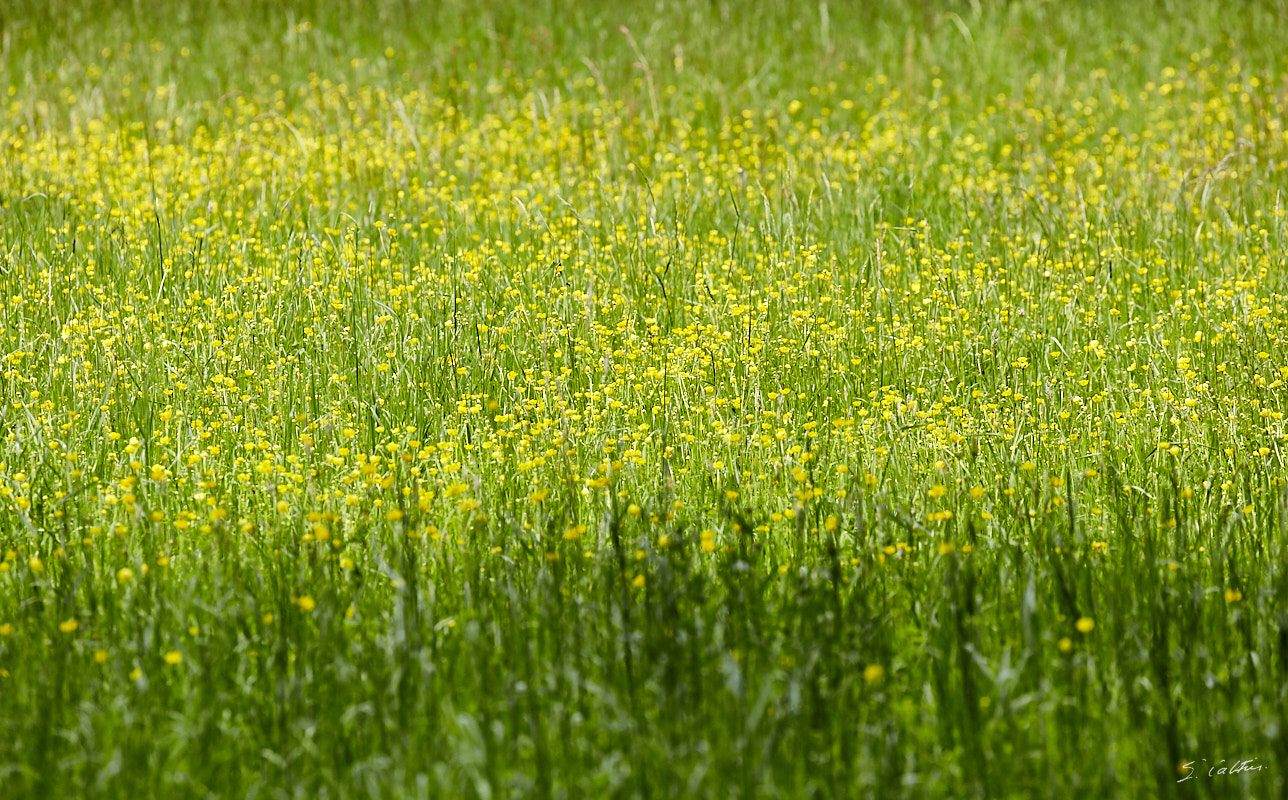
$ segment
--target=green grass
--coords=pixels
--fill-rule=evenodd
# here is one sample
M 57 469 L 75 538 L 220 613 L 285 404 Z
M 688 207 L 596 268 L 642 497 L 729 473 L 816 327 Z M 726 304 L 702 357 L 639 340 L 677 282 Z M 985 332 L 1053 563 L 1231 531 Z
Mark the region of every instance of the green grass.
M 0 502 L 0 795 L 7 797 L 1263 797 L 1288 789 L 1288 496 L 1284 484 L 1288 197 L 1288 19 L 1282 6 L 998 4 L 579 3 L 260 3 L 217 0 L 188 4 L 11 3 L 0 19 Z M 1208 775 L 1247 758 L 1261 770 Z

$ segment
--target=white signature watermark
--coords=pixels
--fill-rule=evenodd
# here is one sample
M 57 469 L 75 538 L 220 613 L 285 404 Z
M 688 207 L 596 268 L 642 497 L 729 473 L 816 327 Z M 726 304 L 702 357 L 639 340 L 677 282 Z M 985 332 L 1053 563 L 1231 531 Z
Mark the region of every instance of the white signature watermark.
M 1257 764 L 1255 759 L 1236 760 L 1232 762 L 1227 759 L 1222 759 L 1208 766 L 1206 758 L 1180 764 L 1177 769 L 1183 776 L 1176 782 L 1179 783 L 1206 776 L 1213 778 L 1261 771 L 1265 765 Z

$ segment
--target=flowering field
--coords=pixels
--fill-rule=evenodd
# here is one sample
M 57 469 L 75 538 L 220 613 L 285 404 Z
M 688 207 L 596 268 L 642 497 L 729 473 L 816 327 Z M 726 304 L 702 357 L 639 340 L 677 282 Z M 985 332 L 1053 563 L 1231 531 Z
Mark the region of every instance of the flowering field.
M 694 2 L 625 9 L 616 3 L 331 3 L 55 4 L 22 0 L 0 16 L 0 587 L 0 797 L 1277 797 L 1288 781 L 1288 494 L 1285 490 L 1288 179 L 1288 20 L 1280 10 L 1199 2 L 1176 9 L 1017 2 L 1004 7 Z

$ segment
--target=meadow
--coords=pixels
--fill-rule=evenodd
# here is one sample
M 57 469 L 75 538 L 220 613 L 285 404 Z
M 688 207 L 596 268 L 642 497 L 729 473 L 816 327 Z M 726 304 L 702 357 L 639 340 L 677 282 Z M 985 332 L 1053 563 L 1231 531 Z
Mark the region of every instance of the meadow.
M 885 3 L 680 0 L 674 3 L 331 2 L 16 0 L 0 11 L 0 735 L 0 796 L 16 798 L 1270 797 L 1288 793 L 1288 493 L 1285 482 L 1287 348 L 1288 12 L 1281 3 Z

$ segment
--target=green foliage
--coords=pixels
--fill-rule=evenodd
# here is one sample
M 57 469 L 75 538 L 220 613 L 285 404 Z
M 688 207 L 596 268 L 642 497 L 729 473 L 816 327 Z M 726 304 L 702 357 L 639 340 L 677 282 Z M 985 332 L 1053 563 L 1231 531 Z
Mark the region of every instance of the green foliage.
M 1226 797 L 1282 794 L 1288 753 L 1288 496 L 1284 489 L 1288 66 L 1283 8 L 1264 4 L 836 3 L 495 3 L 18 2 L 0 12 L 0 320 L 0 795 L 18 797 Z

